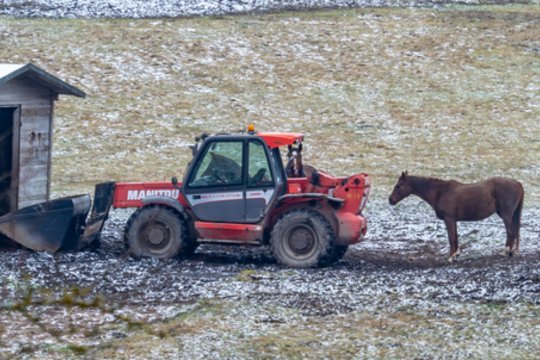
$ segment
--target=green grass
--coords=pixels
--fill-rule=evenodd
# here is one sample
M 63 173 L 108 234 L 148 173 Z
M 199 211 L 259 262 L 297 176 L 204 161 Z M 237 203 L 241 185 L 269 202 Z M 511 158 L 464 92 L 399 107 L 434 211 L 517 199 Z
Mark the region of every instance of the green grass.
M 522 359 L 533 359 L 539 348 L 533 338 L 538 332 L 538 307 L 521 304 L 492 307 L 488 305 L 446 304 L 447 308 L 441 307 L 425 312 L 407 310 L 379 311 L 372 313 L 352 313 L 322 317 L 304 317 L 289 309 L 273 309 L 255 304 L 221 301 L 218 307 L 216 302 L 208 302 L 196 307 L 189 313 L 161 324 L 152 324 L 144 331 L 132 332 L 125 338 L 92 350 L 91 354 L 98 357 L 122 358 L 117 351 L 135 358 L 145 358 L 151 354 L 170 355 L 171 347 L 187 354 L 197 353 L 199 357 L 209 353 L 215 357 L 226 358 L 230 356 L 249 359 L 273 359 L 277 357 L 289 359 L 315 359 L 329 357 L 339 359 L 362 358 L 392 359 L 397 358 L 461 358 L 466 357 L 474 359 L 510 357 Z M 258 318 L 238 318 L 244 308 L 258 306 Z M 264 321 L 260 319 L 271 318 L 273 313 L 289 314 L 288 318 L 281 321 Z M 192 341 L 201 346 L 196 351 L 188 346 Z

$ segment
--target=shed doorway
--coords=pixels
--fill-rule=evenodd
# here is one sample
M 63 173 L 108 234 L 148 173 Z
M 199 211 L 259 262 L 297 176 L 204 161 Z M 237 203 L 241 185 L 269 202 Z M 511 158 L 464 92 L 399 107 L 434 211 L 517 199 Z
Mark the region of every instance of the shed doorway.
M 15 150 L 18 149 L 18 116 L 19 112 L 17 107 L 0 107 L 0 216 L 4 215 L 9 212 L 17 209 L 18 169 L 18 152 Z

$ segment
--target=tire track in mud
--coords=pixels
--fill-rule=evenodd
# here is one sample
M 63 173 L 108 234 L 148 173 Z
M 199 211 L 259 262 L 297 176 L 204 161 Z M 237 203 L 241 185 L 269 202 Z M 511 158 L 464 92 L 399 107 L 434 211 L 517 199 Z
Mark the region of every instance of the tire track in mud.
M 203 304 L 236 304 L 232 312 L 258 328 L 260 323 L 288 326 L 305 318 L 333 319 L 337 316 L 358 316 L 362 314 L 396 314 L 411 312 L 425 316 L 452 316 L 453 311 L 484 315 L 482 306 L 503 306 L 510 309 L 517 305 L 522 313 L 528 305 L 533 313 L 540 302 L 540 248 L 533 227 L 523 232 L 523 255 L 516 257 L 505 257 L 497 254 L 503 242 L 497 232 L 493 239 L 481 240 L 482 236 L 492 237 L 491 227 L 477 232 L 478 239 L 465 238 L 464 243 L 480 242 L 465 248 L 461 258 L 457 263 L 447 263 L 446 256 L 448 245 L 443 228 L 434 227 L 428 211 L 416 203 L 406 204 L 397 212 L 389 211 L 383 203 L 371 203 L 371 232 L 364 242 L 351 247 L 342 260 L 330 267 L 309 269 L 290 269 L 277 265 L 268 247 L 246 247 L 202 245 L 191 258 L 182 260 L 133 259 L 127 256 L 122 239 L 123 226 L 130 213 L 123 211 L 113 212 L 104 232 L 102 248 L 96 251 L 50 254 L 20 250 L 0 251 L 0 324 L 0 351 L 16 354 L 26 347 L 39 349 L 43 342 L 66 347 L 66 338 L 71 339 L 69 345 L 83 344 L 90 347 L 127 337 L 129 333 L 122 328 L 169 321 Z M 86 301 L 90 303 L 97 299 L 100 306 L 58 306 L 65 301 Z M 8 310 L 28 300 L 29 317 L 19 311 Z M 540 211 L 533 209 L 524 217 L 528 223 L 534 225 Z M 74 327 L 82 330 L 72 334 Z M 185 341 L 200 341 L 195 337 Z M 418 224 L 425 220 L 424 228 Z
M 522 236 L 522 256 L 507 258 L 498 254 L 504 245 L 503 233 L 493 235 L 491 227 L 480 228 L 474 237 L 465 235 L 462 241 L 463 252 L 458 262 L 449 264 L 446 257 L 448 249 L 444 226 L 433 229 L 433 222 L 428 211 L 415 202 L 402 207 L 399 212 L 387 211 L 383 204 L 374 203 L 371 210 L 375 215 L 370 218 L 370 234 L 364 242 L 351 247 L 343 260 L 331 267 L 316 269 L 288 269 L 277 265 L 268 247 L 247 247 L 202 245 L 190 259 L 163 261 L 152 259 L 135 260 L 127 256 L 121 238 L 127 212 L 113 213 L 103 235 L 103 247 L 96 252 L 61 253 L 52 255 L 21 250 L 0 252 L 0 269 L 4 299 L 17 297 L 12 284 L 25 281 L 37 288 L 45 288 L 60 292 L 67 287 L 89 288 L 92 293 L 125 304 L 170 304 L 222 297 L 244 299 L 254 298 L 277 303 L 290 302 L 291 306 L 305 308 L 307 312 L 332 312 L 365 307 L 362 298 L 371 300 L 373 295 L 382 296 L 386 292 L 456 301 L 522 301 L 540 304 L 540 244 L 534 240 L 535 232 L 524 229 Z M 340 297 L 358 299 L 337 304 L 326 288 Z M 538 210 L 527 212 L 527 223 L 537 218 Z M 419 224 L 424 216 L 427 224 L 419 231 Z M 393 228 L 387 224 L 401 224 Z M 319 304 L 328 304 L 329 310 Z

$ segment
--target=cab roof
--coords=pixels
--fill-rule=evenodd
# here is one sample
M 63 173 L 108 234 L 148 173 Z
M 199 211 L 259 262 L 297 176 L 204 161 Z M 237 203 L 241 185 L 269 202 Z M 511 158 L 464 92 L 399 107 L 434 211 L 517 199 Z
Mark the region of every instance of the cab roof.
M 282 146 L 297 144 L 302 142 L 304 135 L 300 133 L 284 132 L 257 132 L 256 135 L 262 138 L 271 149 L 276 148 Z

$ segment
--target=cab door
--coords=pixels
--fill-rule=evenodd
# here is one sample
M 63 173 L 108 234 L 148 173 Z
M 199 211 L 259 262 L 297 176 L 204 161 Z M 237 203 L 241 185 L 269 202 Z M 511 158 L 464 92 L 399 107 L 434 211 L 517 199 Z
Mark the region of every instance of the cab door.
M 232 139 L 225 137 L 217 137 L 206 142 L 188 170 L 182 189 L 184 195 L 198 221 L 237 223 L 257 223 L 263 219 L 267 209 L 274 201 L 277 195 L 274 178 L 275 171 L 266 145 L 260 138 L 251 136 Z
M 191 208 L 198 220 L 212 222 L 243 222 L 245 218 L 245 189 L 244 168 L 245 142 L 241 140 L 228 141 L 224 140 L 215 141 L 209 140 L 195 159 L 195 163 L 189 168 L 182 190 Z
M 260 140 L 256 138 L 248 142 L 247 180 L 246 195 L 246 216 L 245 221 L 253 223 L 258 222 L 263 219 L 267 208 L 272 204 L 277 194 L 276 190 L 274 168 L 271 164 L 267 146 Z

